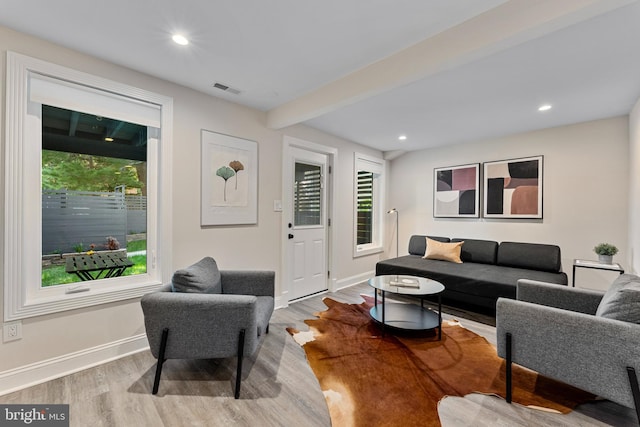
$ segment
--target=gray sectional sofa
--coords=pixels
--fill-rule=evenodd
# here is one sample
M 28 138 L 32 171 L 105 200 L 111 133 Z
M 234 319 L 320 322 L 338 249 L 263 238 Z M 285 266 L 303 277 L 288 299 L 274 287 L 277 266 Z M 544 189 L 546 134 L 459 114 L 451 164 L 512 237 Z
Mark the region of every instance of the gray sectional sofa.
M 519 279 L 528 279 L 563 285 L 568 285 L 568 279 L 561 267 L 561 252 L 559 247 L 554 245 L 496 241 L 439 237 L 435 236 L 413 235 L 409 242 L 409 255 L 394 258 L 378 262 L 376 266 L 376 275 L 393 275 L 398 274 L 411 275 L 429 278 L 440 282 L 446 287 L 442 297 L 446 300 L 451 300 L 488 308 L 495 310 L 496 302 L 499 297 L 516 299 L 516 287 Z M 461 249 L 461 263 L 422 258 L 426 251 L 426 237 L 442 242 L 464 242 Z

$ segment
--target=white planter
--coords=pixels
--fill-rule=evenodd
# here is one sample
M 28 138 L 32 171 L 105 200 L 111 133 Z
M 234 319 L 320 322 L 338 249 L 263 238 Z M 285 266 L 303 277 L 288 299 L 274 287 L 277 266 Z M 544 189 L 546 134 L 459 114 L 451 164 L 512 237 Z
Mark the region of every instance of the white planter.
M 600 263 L 607 264 L 612 264 L 613 262 L 613 256 L 609 255 L 598 255 L 598 259 Z

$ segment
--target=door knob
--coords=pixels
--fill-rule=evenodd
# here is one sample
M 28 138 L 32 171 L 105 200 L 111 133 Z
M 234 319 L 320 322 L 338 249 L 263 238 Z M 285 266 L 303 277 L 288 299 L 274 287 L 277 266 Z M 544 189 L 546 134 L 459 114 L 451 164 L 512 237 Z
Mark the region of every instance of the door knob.
M 290 233 L 289 232 L 288 237 L 289 239 L 293 239 L 294 237 L 294 235 Z

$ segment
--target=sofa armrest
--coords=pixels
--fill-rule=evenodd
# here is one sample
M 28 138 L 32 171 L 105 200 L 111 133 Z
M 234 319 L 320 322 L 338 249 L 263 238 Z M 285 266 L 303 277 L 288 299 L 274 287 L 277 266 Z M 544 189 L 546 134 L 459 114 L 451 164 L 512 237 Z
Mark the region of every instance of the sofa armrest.
M 165 358 L 220 358 L 236 355 L 240 329 L 246 329 L 245 348 L 250 355 L 257 346 L 258 332 L 257 296 L 235 295 L 165 292 L 154 292 L 142 296 L 141 304 L 144 315 L 145 327 L 152 354 L 157 358 L 162 332 L 166 327 L 170 330 L 165 354 Z
M 566 286 L 560 286 L 556 284 L 526 279 L 520 279 L 517 283 L 517 300 L 528 302 L 591 315 L 595 314 L 603 296 L 604 292 L 575 288 L 570 288 Z
M 506 333 L 512 334 L 512 350 L 513 362 L 534 370 L 544 375 L 564 382 L 629 407 L 634 408 L 626 367 L 632 367 L 640 373 L 640 325 L 590 315 L 521 301 L 500 298 L 497 303 L 496 324 L 498 355 L 504 358 L 506 354 Z
M 274 297 L 275 293 L 275 272 L 271 271 L 263 271 L 221 270 L 222 292 L 225 294 L 268 296 Z

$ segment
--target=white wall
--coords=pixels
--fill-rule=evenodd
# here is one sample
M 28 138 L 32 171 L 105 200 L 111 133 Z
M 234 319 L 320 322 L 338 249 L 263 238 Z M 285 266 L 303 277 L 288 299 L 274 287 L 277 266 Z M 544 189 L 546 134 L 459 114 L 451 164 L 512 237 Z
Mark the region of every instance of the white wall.
M 425 234 L 465 238 L 478 238 L 501 241 L 515 241 L 556 244 L 561 247 L 563 269 L 571 276 L 573 258 L 596 259 L 592 249 L 598 242 L 614 243 L 621 250 L 614 259 L 629 268 L 628 234 L 629 142 L 627 117 L 619 117 L 515 135 L 507 137 L 409 153 L 391 162 L 390 204 L 400 210 L 400 237 L 401 253 L 406 253 L 408 240 L 411 234 Z M 454 219 L 433 219 L 433 168 L 531 156 L 544 154 L 544 218 L 540 220 Z M 576 274 L 578 286 L 603 289 L 607 287 L 615 273 L 579 270 Z
M 206 255 L 213 255 L 222 269 L 267 269 L 276 271 L 276 293 L 280 293 L 281 213 L 273 211 L 273 200 L 282 199 L 282 142 L 284 134 L 337 148 L 339 154 L 335 172 L 342 180 L 336 195 L 336 202 L 340 208 L 334 223 L 338 230 L 339 241 L 335 242 L 338 264 L 334 266 L 332 275 L 340 282 L 373 271 L 379 255 L 353 259 L 351 253 L 353 238 L 353 153 L 357 151 L 381 157 L 379 152 L 304 126 L 295 126 L 278 132 L 265 127 L 267 114 L 210 96 L 57 46 L 45 41 L 0 27 L 0 90 L 4 91 L 6 51 L 10 50 L 174 98 L 173 203 L 173 270 L 188 265 Z M 0 344 L 0 393 L 14 387 L 87 364 L 98 363 L 108 357 L 115 357 L 138 348 L 146 342 L 140 305 L 138 299 L 23 320 L 23 340 Z M 257 225 L 201 228 L 199 215 L 200 199 L 200 129 L 205 129 L 257 141 L 259 153 L 259 200 Z M 0 115 L 2 122 L 2 140 L 4 145 L 5 95 L 0 91 Z
M 637 274 L 640 270 L 640 101 L 639 99 L 629 115 L 630 149 L 629 158 L 630 185 L 629 192 L 629 198 L 630 202 L 629 211 L 629 248 L 628 248 L 630 263 L 629 271 Z

